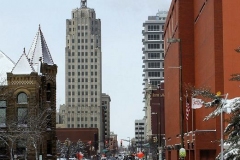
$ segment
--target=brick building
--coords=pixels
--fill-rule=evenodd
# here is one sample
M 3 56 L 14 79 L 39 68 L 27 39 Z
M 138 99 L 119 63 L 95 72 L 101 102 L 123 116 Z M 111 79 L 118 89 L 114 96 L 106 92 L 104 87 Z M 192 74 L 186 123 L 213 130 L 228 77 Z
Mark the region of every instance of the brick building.
M 69 139 L 72 143 L 76 143 L 79 139 L 80 140 L 84 143 L 86 148 L 85 148 L 87 155 L 83 155 L 86 157 L 89 157 L 97 154 L 97 148 L 99 143 L 98 136 L 98 128 L 56 128 L 56 131 L 57 139 L 63 142 L 67 139 Z
M 151 99 L 150 103 L 151 109 L 151 123 L 152 135 L 151 139 L 153 140 L 155 136 L 157 138 L 156 142 L 155 142 L 158 147 L 162 147 L 159 149 L 162 154 L 161 155 L 164 159 L 165 155 L 164 147 L 165 145 L 165 126 L 164 101 L 164 81 L 161 81 L 160 85 L 156 88 L 153 88 L 151 92 Z M 156 157 L 157 153 L 155 156 L 154 154 L 153 157 Z M 156 154 L 157 152 L 157 151 L 155 152 Z
M 0 135 L 0 143 L 1 145 L 0 158 L 5 159 L 10 159 L 11 155 L 20 159 L 35 159 L 35 157 L 42 157 L 42 159 L 56 159 L 56 135 L 55 131 L 56 121 L 56 81 L 57 67 L 53 61 L 40 27 L 31 47 L 28 56 L 25 52 L 25 48 L 23 53 L 16 64 L 13 61 L 13 66 L 11 70 L 7 70 L 1 77 L 2 82 L 0 88 L 0 118 L 1 122 Z M 5 54 L 1 54 L 9 61 L 12 62 Z M 4 68 L 5 62 L 0 64 Z M 12 155 L 10 151 L 12 148 Z
M 229 99 L 240 95 L 240 90 L 238 89 L 239 83 L 230 81 L 231 74 L 239 72 L 240 65 L 238 62 L 240 57 L 234 50 L 239 46 L 240 42 L 239 35 L 240 22 L 237 17 L 240 12 L 239 8 L 240 2 L 237 0 L 228 1 L 218 0 L 172 0 L 165 26 L 165 105 L 165 115 L 166 119 L 165 123 L 166 145 L 167 150 L 166 155 L 167 160 L 178 158 L 178 152 L 182 142 L 181 134 L 181 128 L 184 134 L 184 147 L 187 152 L 186 160 L 195 160 L 204 159 L 213 160 L 220 152 L 220 145 L 219 141 L 221 136 L 220 130 L 221 126 L 220 117 L 207 121 L 203 121 L 204 117 L 208 115 L 214 109 L 207 109 L 203 107 L 190 113 L 189 120 L 185 121 L 185 110 L 186 102 L 184 84 L 192 84 L 198 88 L 203 87 L 210 87 L 212 92 L 220 91 L 224 94 L 229 93 Z M 174 38 L 176 43 L 168 43 L 169 38 Z M 182 97 L 182 101 L 179 101 L 180 97 Z M 182 66 L 181 70 L 178 68 Z

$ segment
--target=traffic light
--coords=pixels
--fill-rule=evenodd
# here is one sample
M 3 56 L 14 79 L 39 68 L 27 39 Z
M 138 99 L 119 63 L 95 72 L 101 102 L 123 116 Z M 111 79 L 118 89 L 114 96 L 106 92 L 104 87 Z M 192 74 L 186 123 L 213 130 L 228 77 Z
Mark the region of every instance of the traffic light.
M 120 146 L 122 147 L 122 139 L 120 142 Z
M 157 137 L 153 137 L 153 142 L 156 143 L 157 141 Z

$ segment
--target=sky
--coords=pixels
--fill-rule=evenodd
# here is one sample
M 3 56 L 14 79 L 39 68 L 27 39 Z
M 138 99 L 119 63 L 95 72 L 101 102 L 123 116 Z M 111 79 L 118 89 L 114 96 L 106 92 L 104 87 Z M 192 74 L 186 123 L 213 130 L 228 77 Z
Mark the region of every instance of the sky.
M 87 7 L 95 9 L 97 18 L 101 19 L 102 37 L 102 91 L 111 97 L 110 112 L 110 130 L 117 134 L 119 139 L 123 139 L 134 138 L 134 121 L 137 119 L 143 119 L 144 114 L 143 109 L 144 105 L 143 101 L 143 78 L 142 43 L 143 35 L 142 37 L 143 24 L 149 16 L 154 16 L 158 11 L 168 11 L 170 6 L 171 0 L 87 0 Z M 0 10 L 0 50 L 3 52 L 15 62 L 20 58 L 24 48 L 28 52 L 40 25 L 54 62 L 58 66 L 57 81 L 57 108 L 61 104 L 65 103 L 65 51 L 66 19 L 71 19 L 71 9 L 80 8 L 80 0 L 23 0 L 19 1 L 13 0 L 1 1 Z M 129 142 L 123 142 L 123 145 L 127 144 Z

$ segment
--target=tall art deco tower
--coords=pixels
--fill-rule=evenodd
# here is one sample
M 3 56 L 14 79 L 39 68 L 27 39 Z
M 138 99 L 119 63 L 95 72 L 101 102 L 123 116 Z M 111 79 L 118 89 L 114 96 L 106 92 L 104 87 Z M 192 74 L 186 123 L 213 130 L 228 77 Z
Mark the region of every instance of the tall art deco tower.
M 60 112 L 62 116 L 63 114 L 62 120 L 63 124 L 65 124 L 67 128 L 99 128 L 99 132 L 101 135 L 101 105 L 102 83 L 101 46 L 101 23 L 100 19 L 96 19 L 96 14 L 94 9 L 88 8 L 86 0 L 81 0 L 81 8 L 74 9 L 72 10 L 71 19 L 66 19 L 66 37 L 65 60 L 65 105 L 60 106 Z

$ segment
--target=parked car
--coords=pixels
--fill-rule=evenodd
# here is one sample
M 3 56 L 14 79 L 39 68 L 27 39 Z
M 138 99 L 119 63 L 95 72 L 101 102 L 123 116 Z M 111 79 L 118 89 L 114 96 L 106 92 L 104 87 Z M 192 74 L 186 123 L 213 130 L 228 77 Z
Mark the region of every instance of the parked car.
M 107 157 L 101 157 L 101 160 L 107 160 Z
M 118 155 L 118 160 L 123 160 L 124 158 L 125 157 L 121 154 Z

